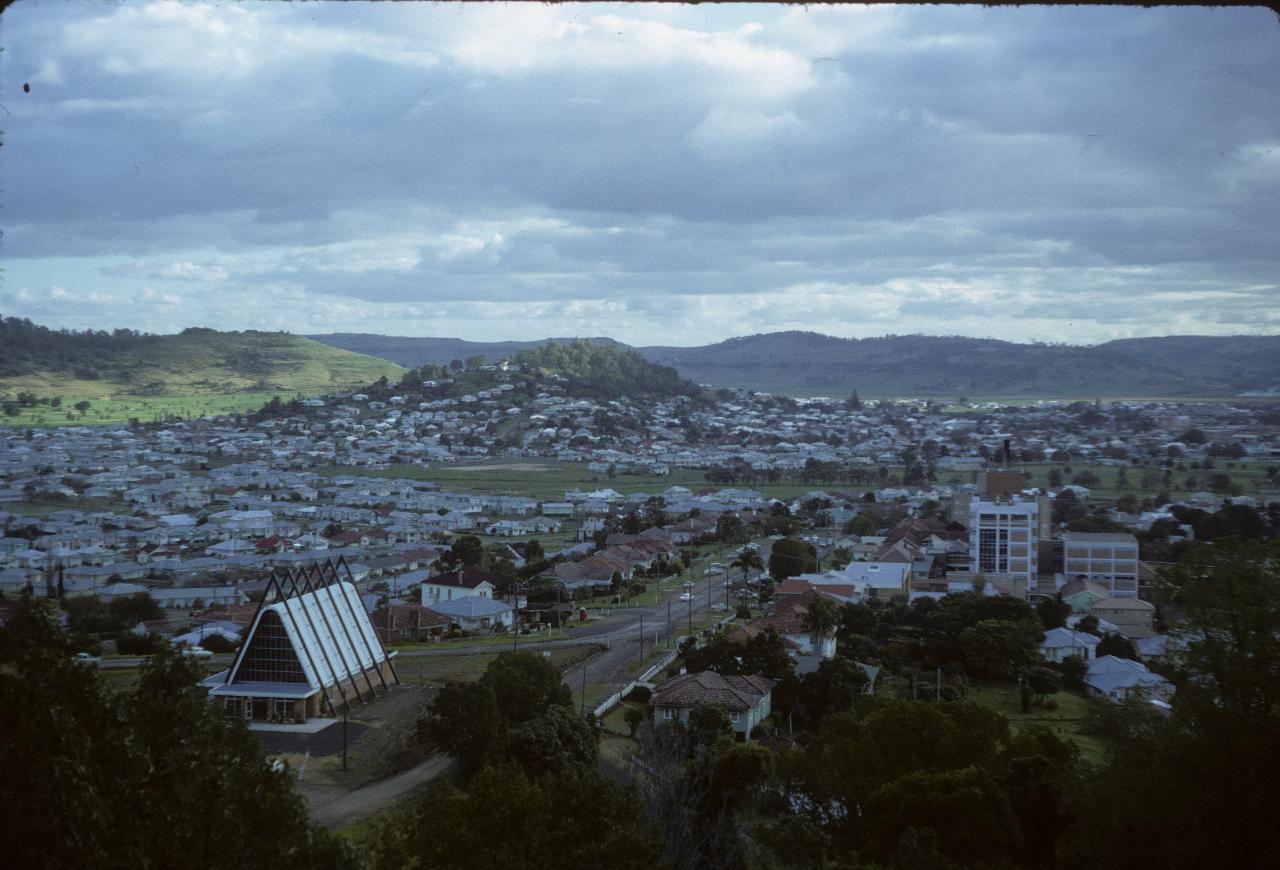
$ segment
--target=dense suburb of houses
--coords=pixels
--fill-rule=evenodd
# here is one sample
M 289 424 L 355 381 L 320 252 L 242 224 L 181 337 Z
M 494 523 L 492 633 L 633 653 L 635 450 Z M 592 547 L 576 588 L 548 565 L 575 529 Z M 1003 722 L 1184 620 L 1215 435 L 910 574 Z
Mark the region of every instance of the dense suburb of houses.
M 1094 407 L 1061 403 L 945 410 L 938 404 L 785 399 L 760 393 L 721 391 L 714 400 L 602 401 L 570 397 L 553 380 L 520 399 L 500 368 L 490 367 L 493 387 L 419 402 L 400 395 L 345 394 L 294 402 L 279 413 L 144 426 L 9 431 L 0 458 L 0 505 L 65 501 L 68 508 L 34 516 L 0 510 L 0 590 L 8 600 L 22 594 L 98 597 L 104 602 L 145 592 L 169 617 L 136 627 L 191 643 L 216 633 L 236 644 L 252 634 L 254 647 L 235 663 L 241 674 L 220 689 L 233 716 L 300 720 L 321 714 L 336 684 L 386 677 L 386 644 L 505 629 L 546 615 L 501 595 L 495 577 L 474 566 L 446 571 L 437 560 L 457 535 L 474 533 L 522 567 L 525 541 L 552 537 L 546 577 L 579 597 L 680 556 L 681 547 L 722 535 L 722 518 L 734 515 L 757 541 L 778 504 L 751 487 L 783 480 L 825 485 L 786 504 L 820 552 L 846 554 L 842 566 L 790 576 L 778 585 L 765 615 L 736 631 L 777 630 L 804 672 L 835 653 L 834 637 L 812 635 L 804 616 L 815 595 L 840 603 L 944 596 L 962 590 L 1036 600 L 1060 595 L 1073 614 L 1040 643 L 1044 660 L 1085 659 L 1089 692 L 1117 700 L 1139 692 L 1159 703 L 1171 686 L 1142 663 L 1160 657 L 1177 638 L 1156 633 L 1154 574 L 1135 537 L 1163 520 L 1172 539 L 1194 534 L 1164 503 L 1130 501 L 1108 513 L 1118 531 L 1063 532 L 1052 508 L 1064 491 L 1088 505 L 1091 488 L 1078 482 L 1034 490 L 1011 465 L 1064 458 L 1125 469 L 1148 491 L 1191 490 L 1184 504 L 1212 510 L 1226 498 L 1256 507 L 1276 498 L 1274 491 L 1232 492 L 1203 469 L 1214 455 L 1261 468 L 1280 458 L 1280 429 L 1254 409 L 1223 404 L 1123 403 Z M 545 498 L 451 489 L 429 480 L 364 475 L 397 463 L 430 469 L 486 462 L 527 463 L 579 461 L 598 483 Z M 704 673 L 675 676 L 654 694 L 654 716 L 679 719 L 701 703 L 721 704 L 744 736 L 770 714 L 769 679 Z M 286 596 L 257 609 L 273 569 L 295 570 L 341 556 L 351 572 L 326 590 Z M 1099 637 L 1076 626 L 1090 616 L 1098 629 L 1131 639 L 1142 661 L 1095 655 Z M 704 469 L 707 486 L 653 485 L 627 496 L 616 492 L 674 469 Z M 619 519 L 644 507 L 659 495 L 664 522 L 621 535 Z M 897 505 L 902 517 L 890 525 L 849 532 L 850 522 L 874 506 Z M 85 499 L 121 505 L 114 512 L 76 509 Z M 307 687 L 280 693 L 291 680 Z

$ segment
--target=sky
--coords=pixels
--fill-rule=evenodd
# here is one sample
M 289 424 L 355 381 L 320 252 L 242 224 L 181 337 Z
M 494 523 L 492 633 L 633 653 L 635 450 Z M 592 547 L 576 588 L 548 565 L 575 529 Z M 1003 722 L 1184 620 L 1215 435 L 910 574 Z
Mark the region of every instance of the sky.
M 312 333 L 361 332 L 490 340 L 603 335 L 636 345 L 697 345 L 748 334 L 800 328 L 848 338 L 917 333 L 1087 344 L 1136 335 L 1280 333 L 1280 18 L 1265 8 L 842 7 L 766 5 L 18 2 L 0 17 L 0 224 L 0 313 L 58 327 L 174 332 L 189 326 Z

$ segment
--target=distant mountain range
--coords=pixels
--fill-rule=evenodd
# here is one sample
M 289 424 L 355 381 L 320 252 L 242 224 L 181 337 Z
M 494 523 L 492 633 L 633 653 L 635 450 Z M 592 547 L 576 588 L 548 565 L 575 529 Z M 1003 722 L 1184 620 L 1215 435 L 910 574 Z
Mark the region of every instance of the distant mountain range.
M 842 396 L 857 388 L 861 396 L 982 397 L 1163 398 L 1232 396 L 1240 393 L 1280 389 L 1280 336 L 1178 336 L 1117 340 L 1094 346 L 1027 344 L 961 337 L 899 336 L 865 339 L 843 339 L 810 332 L 779 332 L 735 338 L 702 347 L 633 347 L 648 361 L 675 368 L 682 376 L 700 383 L 802 395 L 824 394 Z M 494 361 L 546 343 L 567 343 L 570 339 L 486 343 L 447 338 L 418 338 L 360 334 L 309 335 L 316 341 L 412 367 L 480 355 Z M 618 345 L 605 337 L 589 340 Z

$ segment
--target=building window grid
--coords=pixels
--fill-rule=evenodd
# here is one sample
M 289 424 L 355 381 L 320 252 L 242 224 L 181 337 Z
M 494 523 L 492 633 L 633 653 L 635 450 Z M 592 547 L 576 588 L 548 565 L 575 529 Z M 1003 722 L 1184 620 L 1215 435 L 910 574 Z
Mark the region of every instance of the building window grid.
M 304 683 L 308 682 L 292 644 L 279 617 L 273 611 L 267 611 L 263 616 L 254 635 L 237 675 L 236 682 L 273 682 Z

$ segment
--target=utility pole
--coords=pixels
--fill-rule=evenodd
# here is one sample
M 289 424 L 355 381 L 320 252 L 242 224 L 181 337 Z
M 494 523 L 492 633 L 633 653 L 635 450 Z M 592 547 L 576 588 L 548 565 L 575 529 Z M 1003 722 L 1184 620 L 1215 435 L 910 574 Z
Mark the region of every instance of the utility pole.
M 643 614 L 641 612 L 639 626 L 640 632 L 640 653 L 639 662 L 643 662 L 644 654 L 644 641 L 643 618 Z
M 688 632 L 691 637 L 692 635 L 692 594 L 690 594 L 688 605 Z
M 584 662 L 582 670 L 581 699 L 581 706 L 580 715 L 585 716 L 585 696 L 587 676 L 587 666 Z
M 667 620 L 666 624 L 667 642 L 667 649 L 671 648 L 672 642 L 672 627 L 671 604 L 670 599 L 667 603 Z
M 517 651 L 519 627 L 519 585 L 518 581 L 513 581 L 513 591 L 514 595 L 513 608 L 513 624 L 512 628 L 513 646 L 513 652 Z

